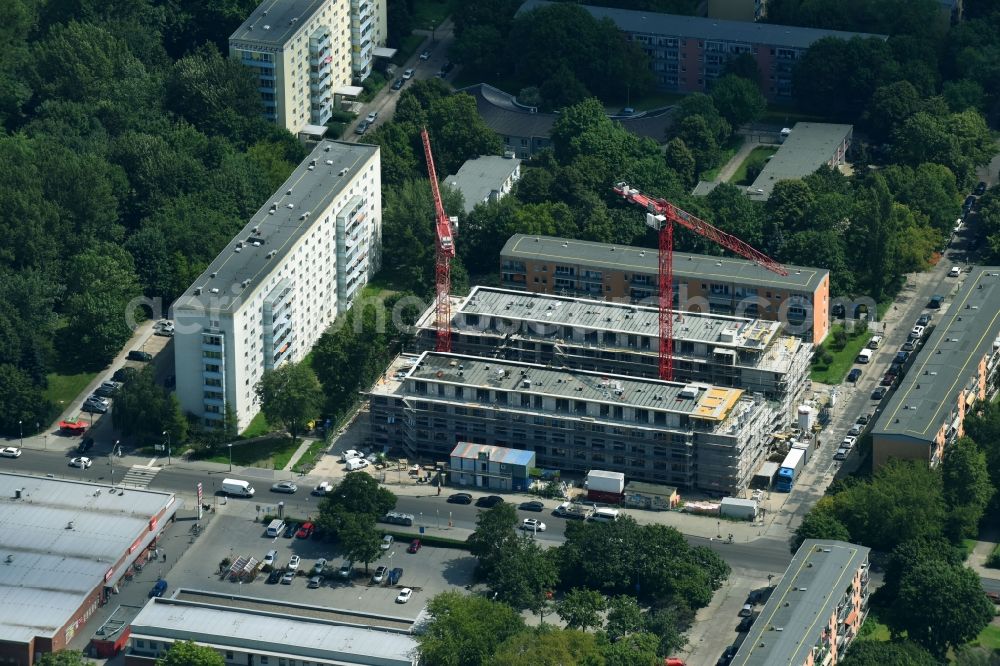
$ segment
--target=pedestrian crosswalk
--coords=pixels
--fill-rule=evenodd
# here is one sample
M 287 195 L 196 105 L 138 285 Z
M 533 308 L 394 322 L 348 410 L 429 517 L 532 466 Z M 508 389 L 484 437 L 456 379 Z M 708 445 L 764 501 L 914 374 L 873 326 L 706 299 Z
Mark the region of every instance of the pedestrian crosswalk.
M 131 466 L 125 475 L 121 485 L 138 488 L 146 488 L 156 475 L 162 468 L 154 466 L 136 464 Z

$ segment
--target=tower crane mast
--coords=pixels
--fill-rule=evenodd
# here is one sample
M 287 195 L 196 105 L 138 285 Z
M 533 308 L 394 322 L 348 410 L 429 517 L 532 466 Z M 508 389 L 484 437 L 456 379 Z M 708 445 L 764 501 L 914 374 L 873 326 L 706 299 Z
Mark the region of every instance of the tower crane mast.
M 435 247 L 435 299 L 436 351 L 447 352 L 451 350 L 450 283 L 450 261 L 455 255 L 455 248 L 451 220 L 444 211 L 434 164 L 429 135 L 425 126 L 420 130 L 435 209 L 435 230 L 436 236 Z
M 614 192 L 629 202 L 644 207 L 647 212 L 646 224 L 658 232 L 658 263 L 659 357 L 659 378 L 670 381 L 673 377 L 673 227 L 676 223 L 757 264 L 779 275 L 785 276 L 789 273 L 780 263 L 762 253 L 735 236 L 723 231 L 679 208 L 664 199 L 653 197 L 643 193 L 622 181 L 613 187 Z

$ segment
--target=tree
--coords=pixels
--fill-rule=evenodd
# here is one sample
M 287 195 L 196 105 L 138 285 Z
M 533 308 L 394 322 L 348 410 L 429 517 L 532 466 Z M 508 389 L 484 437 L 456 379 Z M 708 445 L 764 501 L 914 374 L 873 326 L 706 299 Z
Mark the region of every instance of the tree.
M 427 610 L 431 618 L 424 632 L 417 635 L 421 659 L 424 663 L 442 666 L 480 666 L 487 663 L 490 656 L 496 653 L 499 646 L 512 637 L 525 631 L 524 621 L 516 611 L 505 604 L 490 601 L 482 597 L 465 595 L 455 592 L 445 592 L 434 597 L 428 602 Z
M 41 666 L 84 666 L 89 663 L 84 657 L 81 651 L 63 649 L 55 652 L 43 653 L 35 663 Z
M 896 637 L 905 631 L 910 640 L 917 642 L 938 658 L 943 658 L 949 649 L 966 643 L 976 637 L 994 617 L 993 603 L 984 595 L 977 573 L 963 566 L 943 565 L 939 562 L 932 561 L 919 563 L 904 573 L 900 581 L 899 592 L 885 619 Z
M 890 606 L 898 597 L 902 579 L 910 570 L 923 563 L 935 562 L 942 566 L 961 566 L 964 559 L 962 552 L 943 537 L 922 537 L 900 543 L 893 550 L 885 568 L 883 584 L 875 593 L 879 606 Z
M 225 662 L 221 654 L 213 648 L 199 645 L 191 641 L 179 641 L 173 643 L 165 655 L 157 661 L 157 666 L 224 666 Z
M 994 493 L 994 488 L 990 481 L 985 455 L 969 437 L 962 437 L 945 449 L 942 467 L 942 482 L 943 498 L 948 509 L 947 532 L 955 540 L 974 537 L 978 531 L 978 525 Z
M 519 537 L 505 544 L 497 554 L 491 565 L 486 581 L 490 588 L 496 592 L 498 600 L 508 604 L 517 609 L 529 609 L 538 613 L 546 602 L 547 595 L 557 586 L 558 572 L 552 557 L 532 539 L 528 537 Z
M 872 640 L 857 640 L 851 643 L 842 661 L 838 662 L 844 666 L 910 666 L 914 664 L 930 664 L 935 662 L 933 655 L 919 645 L 910 641 L 902 640 L 887 642 Z
M 813 43 L 805 55 L 796 62 L 793 72 L 793 92 L 803 110 L 841 121 L 854 121 L 867 106 L 876 89 L 893 81 L 899 66 L 891 51 L 891 47 L 882 40 L 856 37 L 846 41 L 835 37 L 826 37 Z
M 694 612 L 682 602 L 676 602 L 669 605 L 652 610 L 645 615 L 644 619 L 645 631 L 659 637 L 658 654 L 662 657 L 673 655 L 687 643 L 687 639 L 684 633 L 694 622 Z
M 544 624 L 538 627 L 516 634 L 500 645 L 494 655 L 485 662 L 488 666 L 521 666 L 527 663 L 537 666 L 567 666 L 574 664 L 593 666 L 602 666 L 604 662 L 602 651 L 594 634 L 572 629 L 558 629 Z
M 605 644 L 603 652 L 607 666 L 656 666 L 663 661 L 657 654 L 660 639 L 653 634 L 640 632 L 627 635 L 619 640 Z
M 266 371 L 255 387 L 256 393 L 261 403 L 262 410 L 268 420 L 273 423 L 280 423 L 295 438 L 298 432 L 302 431 L 308 421 L 316 417 L 321 408 L 323 400 L 322 388 L 312 368 L 303 363 L 287 363 L 274 370 Z
M 515 507 L 511 504 L 503 503 L 481 512 L 477 516 L 476 530 L 469 537 L 467 541 L 470 552 L 478 561 L 478 570 L 484 578 L 489 578 L 500 560 L 503 551 L 514 544 L 518 538 L 514 530 L 518 520 Z
M 377 518 L 392 510 L 396 505 L 397 497 L 388 489 L 380 485 L 376 479 L 369 474 L 348 474 L 340 483 L 329 492 L 320 506 L 321 511 L 329 507 L 335 507 L 340 508 L 349 513 L 370 515 Z
M 894 132 L 911 116 L 922 108 L 923 104 L 920 94 L 912 84 L 907 81 L 897 81 L 880 87 L 874 91 L 864 115 L 864 121 L 871 132 L 873 140 L 884 142 L 890 140 Z
M 851 537 L 846 526 L 835 516 L 831 503 L 825 503 L 822 498 L 804 517 L 802 521 L 796 529 L 795 534 L 791 542 L 791 551 L 795 553 L 805 539 L 826 539 L 846 541 L 850 541 Z
M 9 364 L 0 364 L 0 397 L 3 401 L 4 408 L 0 414 L 0 431 L 9 436 L 17 436 L 21 430 L 21 422 L 28 424 L 46 422 L 51 404 L 42 392 L 20 368 Z
M 585 631 L 589 628 L 598 628 L 601 624 L 601 613 L 607 608 L 607 603 L 603 595 L 597 591 L 583 588 L 574 588 L 566 593 L 562 599 L 558 602 L 556 611 L 558 616 L 565 622 L 568 628 Z
M 365 572 L 368 573 L 369 563 L 377 559 L 381 553 L 382 534 L 378 529 L 374 516 L 367 514 L 352 514 L 341 511 L 341 520 L 337 531 L 337 535 L 347 558 L 352 561 L 363 561 L 365 565 Z
M 682 139 L 675 137 L 668 141 L 664 155 L 667 166 L 674 171 L 685 189 L 693 188 L 698 181 L 697 164 L 695 158 Z
M 641 610 L 635 598 L 627 595 L 620 595 L 608 600 L 608 607 L 607 620 L 605 629 L 609 637 L 613 642 L 631 633 L 644 630 L 644 624 Z
M 730 74 L 722 77 L 713 84 L 710 94 L 716 108 L 733 128 L 737 128 L 760 117 L 766 108 L 766 102 L 758 86 L 756 81 Z

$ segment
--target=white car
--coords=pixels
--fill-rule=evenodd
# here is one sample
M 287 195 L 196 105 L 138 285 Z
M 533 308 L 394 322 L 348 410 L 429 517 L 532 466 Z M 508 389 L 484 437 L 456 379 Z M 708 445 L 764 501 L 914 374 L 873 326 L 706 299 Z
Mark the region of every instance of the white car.
M 918 339 L 922 337 L 925 330 L 925 327 L 917 325 L 911 330 L 911 334 L 913 337 Z
M 297 571 L 301 561 L 300 556 L 296 555 L 292 555 L 289 561 L 287 568 L 290 571 Z
M 855 445 L 857 441 L 857 437 L 848 435 L 844 437 L 840 446 L 844 448 L 848 448 L 849 449 Z
M 521 524 L 521 529 L 529 531 L 533 531 L 542 532 L 546 530 L 546 524 L 534 518 L 525 518 Z
M 14 447 L 5 447 L 0 449 L 0 456 L 4 457 L 15 458 L 20 457 L 22 452 L 20 448 Z
M 344 451 L 341 455 L 341 462 L 345 463 L 349 460 L 362 457 L 362 453 L 352 449 Z
M 412 596 L 413 592 L 412 588 L 403 588 L 399 593 L 396 598 L 396 603 L 404 604 L 408 602 Z
M 378 112 L 376 111 L 372 111 L 367 115 L 366 120 L 369 124 L 374 123 L 378 116 Z
M 69 465 L 83 469 L 89 468 L 92 464 L 92 459 L 85 457 L 78 457 L 71 459 Z
M 959 277 L 961 273 L 961 268 L 957 266 L 952 266 L 948 273 L 948 277 Z
M 382 540 L 380 547 L 381 550 L 386 550 L 390 549 L 394 541 L 394 537 L 391 535 L 385 535 Z
M 405 70 L 402 76 L 403 80 L 408 80 L 412 78 L 415 72 L 415 70 L 411 68 Z
M 432 52 L 428 49 L 422 52 L 419 57 L 420 60 L 428 60 Z
M 312 492 L 313 495 L 324 496 L 331 491 L 332 491 L 333 487 L 332 483 L 329 481 L 323 481 L 318 485 L 316 486 Z

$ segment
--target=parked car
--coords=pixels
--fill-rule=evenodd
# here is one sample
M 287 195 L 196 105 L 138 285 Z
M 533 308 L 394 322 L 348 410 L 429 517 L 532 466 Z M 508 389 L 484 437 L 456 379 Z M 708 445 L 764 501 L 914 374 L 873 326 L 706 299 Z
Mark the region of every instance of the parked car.
M 366 122 L 370 124 L 374 123 L 378 116 L 378 112 L 377 111 L 373 111 L 368 114 L 366 118 Z
M 113 381 L 124 383 L 129 381 L 135 377 L 138 373 L 138 371 L 135 367 L 124 366 L 117 369 L 112 376 Z
M 849 373 L 847 377 L 847 381 L 856 383 L 862 375 L 862 371 L 858 368 L 853 368 Z
M 121 383 L 113 381 L 105 381 L 95 390 L 94 395 L 105 398 L 112 397 L 121 386 Z
M 412 78 L 415 72 L 415 70 L 411 68 L 409 68 L 404 71 L 402 77 L 404 80 L 408 80 Z
M 350 578 L 352 574 L 354 562 L 345 560 L 338 571 L 338 575 L 343 578 Z
M 320 587 L 322 581 L 322 577 L 318 575 L 313 575 L 309 580 L 307 586 L 308 589 L 316 589 Z
M 963 204 L 963 211 L 970 211 L 976 203 L 976 197 L 973 195 L 968 195 L 965 200 Z
M 403 78 L 398 79 L 391 85 L 391 89 L 397 91 L 404 87 L 405 81 Z
M 857 440 L 856 436 L 849 435 L 844 437 L 840 446 L 843 448 L 852 448 L 856 444 Z
M 407 553 L 417 553 L 420 549 L 422 545 L 420 539 L 414 539 L 411 543 L 407 549 Z
M 877 401 L 883 399 L 888 390 L 888 387 L 879 386 L 874 389 L 871 395 L 871 399 Z
M 401 578 L 403 574 L 404 570 L 398 567 L 392 569 L 389 573 L 388 584 L 393 586 L 396 585 Z
M 290 585 L 293 581 L 295 577 L 295 573 L 292 571 L 287 571 L 282 577 L 280 582 L 283 584 Z
M 430 49 L 426 49 L 419 55 L 419 59 L 424 61 L 428 60 L 431 54 L 431 50 Z
M 128 360 L 131 360 L 143 362 L 147 362 L 151 361 L 153 357 L 150 353 L 140 350 L 131 350 L 127 356 Z
M 175 331 L 174 327 L 174 323 L 168 320 L 161 320 L 154 324 L 153 330 L 155 335 L 167 337 L 172 337 Z
M 277 569 L 275 569 L 270 572 L 266 581 L 267 584 L 278 584 L 280 581 L 283 575 L 281 571 Z
M 87 457 L 77 457 L 70 460 L 69 465 L 83 469 L 89 468 L 92 464 L 92 460 Z
M 914 337 L 918 339 L 922 337 L 926 329 L 922 326 L 917 325 L 912 328 L 911 333 Z
M 928 313 L 920 315 L 916 321 L 915 325 L 920 326 L 926 326 L 930 323 L 932 319 L 932 315 Z
M 296 537 L 300 539 L 306 539 L 310 537 L 313 533 L 315 528 L 313 523 L 307 522 L 302 524 L 300 528 L 296 532 Z
M 271 485 L 271 491 L 277 493 L 294 494 L 297 490 L 297 486 L 294 482 L 288 481 L 281 481 Z
M 410 588 L 403 588 L 399 593 L 396 598 L 396 603 L 406 604 L 411 598 L 414 591 Z
M 319 558 L 314 564 L 312 571 L 313 574 L 322 574 L 327 564 L 327 560 L 324 558 Z
M 491 508 L 500 504 L 504 503 L 504 498 L 494 495 L 480 497 L 476 502 L 476 507 Z
M 980 181 L 974 189 L 973 193 L 978 196 L 982 195 L 986 192 L 987 186 L 986 182 Z
M 961 274 L 961 268 L 957 266 L 952 266 L 948 273 L 948 277 L 959 277 Z
M 287 568 L 290 571 L 297 571 L 301 561 L 300 555 L 292 555 L 289 561 Z
M 20 448 L 14 447 L 4 447 L 0 449 L 0 456 L 5 457 L 12 458 L 16 458 L 20 457 L 22 453 Z
M 388 572 L 388 568 L 385 566 L 379 566 L 375 571 L 372 577 L 372 582 L 378 584 L 383 582 Z
M 746 617 L 742 618 L 737 628 L 737 632 L 744 632 L 749 631 L 753 623 L 755 618 L 751 615 Z
M 748 617 L 752 615 L 753 609 L 753 605 L 749 603 L 745 603 L 741 609 L 738 614 L 741 617 Z
M 547 529 L 545 523 L 533 518 L 527 518 L 522 521 L 520 528 L 526 531 L 543 532 Z
M 933 295 L 928 304 L 927 307 L 931 309 L 940 309 L 943 303 L 944 299 L 943 295 Z
M 717 666 L 728 666 L 737 652 L 737 647 L 734 645 L 729 645 L 725 650 L 717 662 Z
M 858 416 L 855 422 L 860 425 L 866 425 L 869 421 L 871 417 L 867 414 L 863 414 Z
M 860 435 L 862 429 L 861 425 L 856 424 L 850 428 L 847 435 L 856 436 Z
M 332 490 L 333 486 L 331 482 L 327 481 L 322 481 L 313 489 L 312 494 L 319 496 L 324 496 Z
M 162 579 L 158 579 L 148 594 L 149 598 L 158 598 L 163 596 L 166 591 L 168 586 L 166 580 Z
M 85 453 L 89 451 L 95 445 L 95 440 L 91 437 L 84 437 L 81 441 L 78 447 L 78 452 Z
M 913 351 L 916 349 L 917 341 L 912 340 L 908 340 L 901 345 L 901 350 L 906 351 Z
M 299 528 L 299 523 L 289 523 L 284 533 L 284 538 L 293 538 L 295 534 Z
M 265 566 L 269 566 L 274 567 L 276 562 L 277 552 L 276 550 L 269 550 L 265 556 L 263 563 Z
M 447 500 L 448 503 L 461 504 L 471 504 L 473 499 L 471 494 L 467 493 L 456 493 L 449 496 Z
M 833 457 L 834 460 L 842 461 L 847 459 L 846 458 L 849 454 L 849 449 L 843 448 L 838 448 Z
M 103 414 L 108 411 L 108 405 L 96 402 L 94 402 L 87 400 L 81 407 L 81 411 L 87 413 L 94 413 Z
M 355 130 L 354 129 L 355 134 L 362 135 L 367 131 L 369 124 L 366 120 L 362 120 L 357 126 Z
M 518 508 L 522 510 L 536 512 L 540 512 L 544 511 L 544 504 L 540 501 L 531 501 L 525 502 L 520 504 Z
M 386 534 L 383 538 L 379 548 L 382 550 L 386 550 L 390 549 L 394 541 L 394 536 Z
M 345 463 L 349 460 L 362 457 L 362 453 L 358 451 L 352 449 L 348 449 L 342 453 L 339 462 Z
M 894 362 L 901 365 L 906 363 L 909 357 L 909 352 L 905 350 L 901 350 L 897 352 L 895 357 Z

